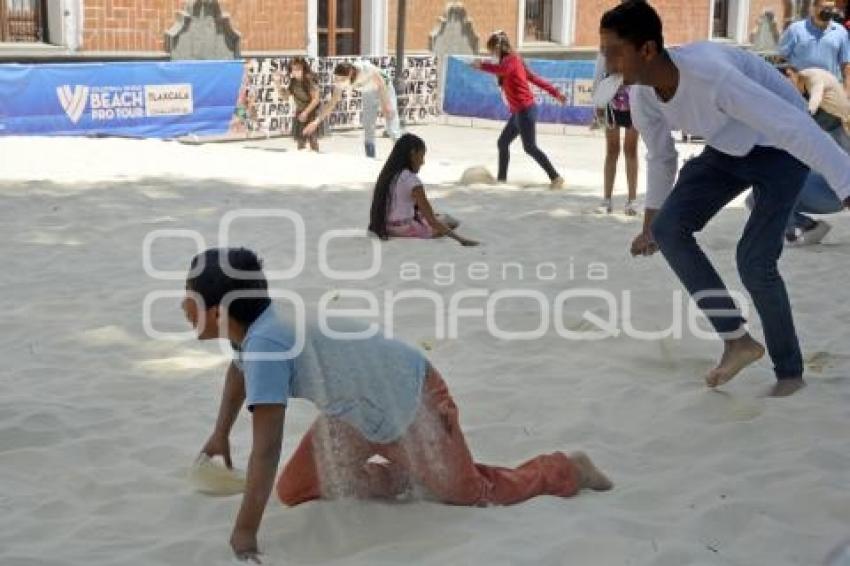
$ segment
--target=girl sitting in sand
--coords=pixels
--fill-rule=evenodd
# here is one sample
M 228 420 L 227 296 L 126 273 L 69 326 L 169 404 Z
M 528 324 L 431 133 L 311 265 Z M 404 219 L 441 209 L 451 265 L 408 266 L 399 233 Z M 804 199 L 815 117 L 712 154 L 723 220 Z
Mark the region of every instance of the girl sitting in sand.
M 454 231 L 460 223 L 448 216 L 435 214 L 425 193 L 422 183 L 417 174 L 424 162 L 426 147 L 422 139 L 412 134 L 404 134 L 396 143 L 376 182 L 371 209 L 369 230 L 380 238 L 385 240 L 391 237 L 421 238 L 426 239 L 447 236 L 454 239 L 464 246 L 477 246 L 478 242 L 462 237 Z
M 613 485 L 584 453 L 554 452 L 534 457 L 515 469 L 475 463 L 460 426 L 458 409 L 441 375 L 419 350 L 375 332 L 363 339 L 363 329 L 370 325 L 347 318 L 325 320 L 334 327 L 334 337 L 297 315 L 279 315 L 270 300 L 261 260 L 249 249 L 207 249 L 192 260 L 182 307 L 200 340 L 225 339 L 233 345 L 236 355 L 226 371 L 225 386 L 214 431 L 202 450 L 209 458 L 220 456 L 230 464 L 230 431 L 244 404 L 251 413 L 253 437 L 244 493 L 230 541 L 238 558 L 259 562 L 257 534 L 266 505 L 273 488 L 281 451 L 286 410 L 291 398 L 305 398 L 316 404 L 320 414 L 283 469 L 275 484 L 278 498 L 291 507 L 313 500 L 348 497 L 393 499 L 410 493 L 413 485 L 442 503 L 467 506 L 510 505 L 541 495 L 571 497 L 584 488 L 605 491 Z

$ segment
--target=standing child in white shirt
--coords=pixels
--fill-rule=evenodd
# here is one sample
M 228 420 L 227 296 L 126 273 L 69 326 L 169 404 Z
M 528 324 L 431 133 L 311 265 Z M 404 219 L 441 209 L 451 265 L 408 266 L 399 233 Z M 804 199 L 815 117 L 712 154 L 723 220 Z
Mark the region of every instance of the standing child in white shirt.
M 737 248 L 738 270 L 760 317 L 778 383 L 772 392 L 778 396 L 788 395 L 803 386 L 803 364 L 787 292 L 776 265 L 783 248 L 785 227 L 810 168 L 822 173 L 846 206 L 850 206 L 850 158 L 816 125 L 807 112 L 805 101 L 782 74 L 755 54 L 706 41 L 671 50 L 664 49 L 661 19 L 647 2 L 630 0 L 605 13 L 601 21 L 602 46 L 610 68 L 631 86 L 632 119 L 647 145 L 648 184 L 644 228 L 631 245 L 633 255 L 650 255 L 659 249 L 726 344 L 719 364 L 706 377 L 707 386 L 717 387 L 731 380 L 740 371 L 763 356 L 765 348 L 747 332 L 744 320 L 719 276 L 694 237 L 716 213 L 752 185 L 755 205 Z M 705 138 L 708 145 L 702 154 L 686 163 L 676 180 L 678 160 L 670 130 L 682 130 Z
M 341 100 L 345 90 L 352 89 L 361 91 L 363 107 L 361 114 L 361 123 L 364 129 L 364 144 L 367 157 L 376 158 L 375 133 L 379 107 L 384 114 L 386 132 L 394 142 L 401 136 L 401 130 L 395 89 L 388 75 L 369 61 L 359 61 L 352 63 L 339 63 L 334 70 L 334 88 L 331 100 L 311 123 L 306 126 L 305 133 L 309 135 L 315 132 L 321 122 L 332 113 Z
M 422 139 L 412 134 L 405 134 L 396 143 L 376 182 L 370 216 L 369 230 L 382 239 L 393 237 L 419 238 L 426 239 L 444 236 L 451 237 L 465 246 L 477 246 L 478 242 L 465 238 L 453 231 L 460 224 L 451 217 L 435 214 L 425 193 L 422 183 L 417 174 L 424 162 L 426 147 Z

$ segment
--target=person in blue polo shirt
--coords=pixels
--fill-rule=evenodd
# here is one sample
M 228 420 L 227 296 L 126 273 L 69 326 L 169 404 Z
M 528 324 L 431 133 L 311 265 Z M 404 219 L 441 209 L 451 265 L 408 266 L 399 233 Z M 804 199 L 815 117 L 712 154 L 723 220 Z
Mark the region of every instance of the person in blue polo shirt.
M 847 31 L 833 19 L 837 12 L 835 0 L 813 0 L 810 10 L 810 18 L 793 23 L 784 33 L 780 39 L 779 54 L 797 69 L 819 68 L 829 71 L 842 81 L 846 89 L 850 92 L 850 40 Z

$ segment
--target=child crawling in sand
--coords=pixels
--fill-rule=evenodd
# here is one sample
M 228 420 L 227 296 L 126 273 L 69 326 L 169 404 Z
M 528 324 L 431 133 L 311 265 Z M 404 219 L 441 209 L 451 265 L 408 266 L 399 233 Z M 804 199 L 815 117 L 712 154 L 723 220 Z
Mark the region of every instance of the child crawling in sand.
M 229 433 L 244 403 L 252 415 L 253 442 L 247 470 L 246 487 L 230 541 L 237 558 L 258 562 L 257 532 L 276 477 L 281 450 L 285 411 L 290 398 L 310 399 L 321 413 L 277 478 L 276 493 L 284 504 L 292 506 L 314 500 L 348 497 L 393 499 L 409 493 L 414 485 L 434 499 L 449 504 L 475 506 L 515 504 L 539 495 L 572 496 L 584 487 L 604 492 L 613 486 L 584 453 L 555 452 L 536 457 L 513 469 L 475 463 L 460 428 L 458 410 L 441 375 L 417 349 L 378 334 L 364 337 L 370 326 L 347 319 L 329 319 L 327 326 L 339 334 L 332 336 L 276 312 L 270 300 L 261 262 L 253 252 L 244 249 L 210 249 L 193 258 L 182 307 L 201 340 L 229 339 L 236 354 L 226 373 L 223 395 L 214 431 L 201 451 L 210 457 L 221 456 L 230 467 Z
M 422 181 L 418 178 L 418 173 L 424 163 L 426 147 L 422 139 L 412 134 L 405 134 L 397 141 L 380 174 L 375 186 L 371 208 L 369 230 L 383 240 L 391 238 L 413 238 L 428 239 L 446 236 L 455 240 L 464 246 L 477 246 L 479 242 L 463 237 L 455 232 L 460 222 L 448 216 L 436 214 L 433 210 L 424 190 Z

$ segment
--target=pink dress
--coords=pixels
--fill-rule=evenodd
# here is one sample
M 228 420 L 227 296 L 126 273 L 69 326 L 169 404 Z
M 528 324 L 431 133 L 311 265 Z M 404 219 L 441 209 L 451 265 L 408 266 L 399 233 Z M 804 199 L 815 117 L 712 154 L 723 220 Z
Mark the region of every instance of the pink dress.
M 429 224 L 418 212 L 412 193 L 415 188 L 424 186 L 416 174 L 405 168 L 394 180 L 391 187 L 392 196 L 387 218 L 387 230 L 390 236 L 429 239 L 433 237 L 433 230 Z

